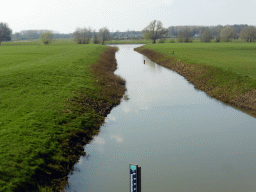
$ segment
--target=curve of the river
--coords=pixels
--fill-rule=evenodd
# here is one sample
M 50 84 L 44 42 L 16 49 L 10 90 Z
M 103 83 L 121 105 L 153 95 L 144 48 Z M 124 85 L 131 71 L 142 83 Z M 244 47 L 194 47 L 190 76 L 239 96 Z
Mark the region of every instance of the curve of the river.
M 75 171 L 69 177 L 69 184 L 65 190 L 69 192 L 129 192 L 129 164 L 138 164 L 142 171 L 142 192 L 148 192 L 155 191 L 159 192 L 180 191 L 186 192 L 191 191 L 239 191 L 256 191 L 256 119 L 240 111 L 211 98 L 201 91 L 196 90 L 186 79 L 175 72 L 164 68 L 151 61 L 144 56 L 132 50 L 140 45 L 118 45 L 119 50 L 116 54 L 118 68 L 115 73 L 125 78 L 129 100 L 122 100 L 121 104 L 113 109 L 107 117 L 106 122 L 101 128 L 99 135 L 95 136 L 92 142 L 84 147 L 87 157 L 81 157 L 78 163 L 74 165 Z

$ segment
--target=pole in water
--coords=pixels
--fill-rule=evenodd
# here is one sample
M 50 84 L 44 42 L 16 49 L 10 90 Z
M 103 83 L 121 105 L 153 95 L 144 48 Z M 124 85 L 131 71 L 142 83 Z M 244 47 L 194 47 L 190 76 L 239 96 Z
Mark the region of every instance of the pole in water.
M 135 164 L 129 164 L 130 184 L 129 183 L 130 187 L 130 192 L 141 192 L 141 167 L 137 167 L 139 166 Z

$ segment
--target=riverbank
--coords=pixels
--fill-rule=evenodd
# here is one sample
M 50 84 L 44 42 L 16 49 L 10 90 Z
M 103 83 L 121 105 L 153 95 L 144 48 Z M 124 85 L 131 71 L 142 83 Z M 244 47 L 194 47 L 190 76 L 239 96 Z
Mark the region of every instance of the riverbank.
M 86 117 L 81 119 L 81 123 L 79 126 L 84 129 L 77 131 L 72 131 L 72 134 L 68 140 L 64 139 L 60 142 L 63 149 L 64 154 L 66 154 L 64 158 L 70 160 L 69 163 L 64 166 L 66 168 L 64 172 L 62 172 L 62 178 L 58 178 L 54 177 L 50 179 L 48 185 L 43 187 L 49 191 L 58 191 L 64 188 L 68 183 L 67 181 L 69 172 L 73 172 L 72 168 L 78 161 L 80 157 L 85 155 L 83 146 L 87 144 L 92 140 L 93 136 L 98 134 L 99 129 L 104 122 L 106 116 L 110 113 L 111 109 L 119 104 L 126 90 L 125 85 L 125 80 L 120 77 L 115 75 L 114 72 L 117 68 L 117 65 L 115 57 L 115 52 L 118 51 L 116 47 L 110 47 L 106 49 L 100 55 L 100 57 L 95 64 L 91 65 L 89 69 L 91 73 L 95 79 L 95 83 L 93 85 L 97 90 L 91 94 L 87 94 L 86 91 L 80 91 L 74 99 L 69 100 L 69 109 L 67 109 L 66 113 L 75 112 L 77 116 L 81 116 L 86 115 Z
M 0 168 L 0 191 L 58 191 L 67 185 L 67 175 L 72 171 L 72 167 L 79 159 L 80 155 L 85 155 L 83 146 L 91 140 L 93 135 L 97 134 L 106 116 L 114 106 L 118 105 L 125 91 L 125 80 L 113 74 L 116 69 L 115 53 L 118 49 L 100 45 L 55 44 L 51 45 L 35 45 L 1 46 L 0 65 L 1 78 L 0 85 L 0 137 L 1 141 Z
M 134 49 L 134 50 L 146 56 L 153 61 L 160 65 L 170 69 L 177 72 L 184 77 L 198 89 L 204 91 L 208 95 L 245 112 L 255 117 L 256 117 L 256 82 L 254 78 L 251 74 L 246 75 L 246 72 L 238 74 L 231 70 L 225 69 L 225 63 L 219 63 L 224 67 L 219 67 L 191 62 L 192 63 L 184 62 L 178 57 L 173 55 L 173 48 L 167 47 L 164 48 L 158 45 L 154 49 L 154 45 L 149 45 L 141 47 Z M 247 68 L 248 71 L 248 65 L 243 63 Z M 251 68 L 254 69 L 255 65 Z M 199 54 L 203 53 L 198 52 Z M 196 54 L 193 55 L 196 57 Z M 216 54 L 212 53 L 214 55 Z

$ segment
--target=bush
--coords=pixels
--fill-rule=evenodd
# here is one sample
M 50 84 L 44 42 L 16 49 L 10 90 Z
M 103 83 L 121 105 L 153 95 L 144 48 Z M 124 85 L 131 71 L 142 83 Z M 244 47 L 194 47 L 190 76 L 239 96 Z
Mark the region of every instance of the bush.
M 165 40 L 163 39 L 161 39 L 157 42 L 160 43 L 165 43 Z
M 172 39 L 168 42 L 170 43 L 174 43 L 176 42 Z
M 220 40 L 220 37 L 217 37 L 215 41 L 218 42 L 220 42 L 221 38 Z
M 45 32 L 41 34 L 40 39 L 45 45 L 50 44 L 53 40 L 52 34 L 49 30 L 48 32 Z

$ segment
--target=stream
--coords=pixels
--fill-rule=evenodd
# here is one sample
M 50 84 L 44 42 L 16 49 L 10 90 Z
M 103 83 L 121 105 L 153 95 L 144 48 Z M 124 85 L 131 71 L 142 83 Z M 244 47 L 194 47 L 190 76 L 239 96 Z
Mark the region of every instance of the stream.
M 126 80 L 128 100 L 122 99 L 121 104 L 112 109 L 111 113 L 107 116 L 105 124 L 101 126 L 99 135 L 95 136 L 91 143 L 84 146 L 86 156 L 80 158 L 79 162 L 75 164 L 73 175 L 69 174 L 68 184 L 64 190 L 68 192 L 126 192 L 130 191 L 129 174 L 129 164 L 138 164 L 142 171 L 141 186 L 143 192 L 159 192 L 218 191 L 256 192 L 256 119 L 236 109 L 226 105 L 215 99 L 208 96 L 204 92 L 197 90 L 182 76 L 151 61 L 146 57 L 132 50 L 143 45 L 117 45 L 120 49 L 116 54 L 118 69 L 114 72 Z

